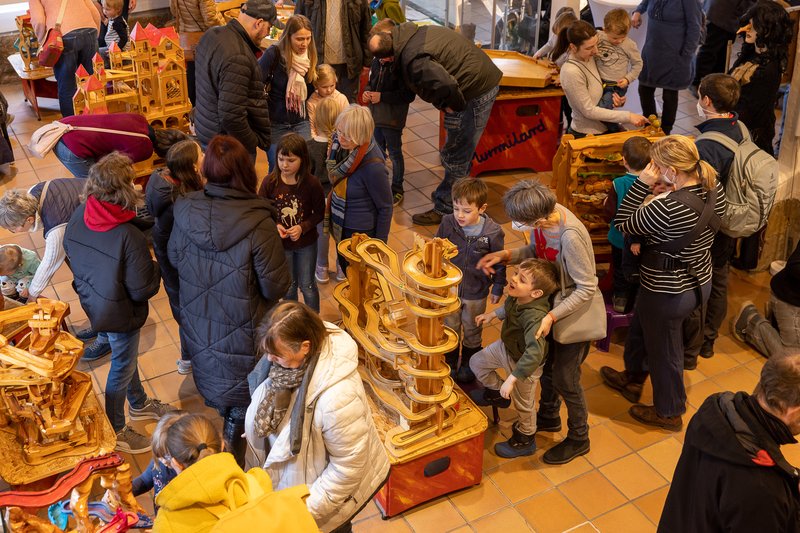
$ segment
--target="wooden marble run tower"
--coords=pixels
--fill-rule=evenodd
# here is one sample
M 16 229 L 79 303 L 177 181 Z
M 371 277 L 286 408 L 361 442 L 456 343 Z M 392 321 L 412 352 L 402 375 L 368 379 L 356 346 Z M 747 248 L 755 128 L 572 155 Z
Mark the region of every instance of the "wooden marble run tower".
M 30 71 L 33 63 L 35 69 L 38 64 L 38 53 L 39 43 L 32 26 L 29 13 L 15 17 L 17 29 L 19 34 L 14 44 L 14 48 L 18 50 L 23 62 L 25 71 Z
M 589 230 L 596 256 L 604 258 L 610 256 L 610 245 L 607 239 L 609 223 L 603 209 L 603 202 L 611 190 L 613 179 L 627 172 L 622 162 L 622 146 L 627 139 L 637 136 L 644 136 L 652 142 L 665 135 L 659 127 L 649 126 L 639 130 L 634 130 L 596 136 L 591 135 L 578 139 L 569 134 L 563 135 L 558 149 L 553 159 L 553 176 L 551 184 L 555 189 L 558 202 L 571 210 Z
M 191 110 L 191 104 L 188 98 L 184 52 L 179 43 L 178 35 L 172 27 L 159 29 L 150 24 L 145 28 L 137 23 L 130 34 L 130 50 L 123 51 L 114 42 L 108 49 L 110 68 L 106 70 L 102 57 L 97 53 L 93 59 L 94 73 L 90 75 L 81 65 L 76 72 L 77 90 L 73 100 L 76 114 L 98 114 L 122 112 L 143 114 L 153 127 L 172 128 L 188 130 L 188 115 Z
M 339 304 L 344 326 L 361 346 L 363 359 L 359 369 L 373 401 L 374 420 L 381 434 L 392 465 L 389 480 L 375 498 L 385 516 L 392 516 L 414 506 L 450 492 L 479 483 L 482 475 L 483 434 L 488 425 L 486 417 L 453 382 L 443 355 L 458 346 L 458 334 L 443 324 L 444 317 L 458 310 L 461 304 L 456 291 L 463 273 L 448 260 L 457 254 L 457 249 L 448 240 L 415 238 L 415 247 L 400 260 L 395 252 L 380 240 L 358 234 L 339 243 L 338 250 L 350 263 L 346 279 L 334 289 L 334 296 Z
M 99 455 L 113 451 L 116 441 L 113 429 L 94 395 L 91 376 L 74 369 L 83 353 L 83 343 L 61 328 L 62 321 L 69 313 L 68 303 L 41 298 L 36 303 L 0 312 L 0 327 L 27 320 L 27 325 L 19 329 L 19 333 L 27 333 L 12 346 L 5 328 L 0 336 L 0 476 L 8 483 L 14 485 L 26 484 L 70 469 L 85 457 Z

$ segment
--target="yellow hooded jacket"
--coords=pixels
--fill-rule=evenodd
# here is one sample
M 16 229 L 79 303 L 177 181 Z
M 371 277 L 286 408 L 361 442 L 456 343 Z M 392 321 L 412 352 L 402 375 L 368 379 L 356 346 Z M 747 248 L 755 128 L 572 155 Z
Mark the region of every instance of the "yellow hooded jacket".
M 204 458 L 183 471 L 159 493 L 156 502 L 160 508 L 152 531 L 159 533 L 194 533 L 231 531 L 247 523 L 258 524 L 261 531 L 286 531 L 286 526 L 297 532 L 314 532 L 319 531 L 303 500 L 310 493 L 304 484 L 274 493 L 269 475 L 262 468 L 254 468 L 244 473 L 230 453 L 219 453 Z

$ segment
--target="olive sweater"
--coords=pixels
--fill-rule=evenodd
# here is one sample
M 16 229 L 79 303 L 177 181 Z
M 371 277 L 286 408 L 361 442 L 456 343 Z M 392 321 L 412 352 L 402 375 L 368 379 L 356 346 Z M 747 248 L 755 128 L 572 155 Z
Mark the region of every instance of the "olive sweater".
M 547 344 L 544 335 L 537 339 L 536 334 L 542 319 L 550 310 L 549 298 L 544 296 L 525 304 L 519 304 L 516 297 L 508 297 L 503 306 L 495 311 L 496 316 L 503 321 L 501 336 L 507 355 L 517 364 L 512 374 L 520 380 L 527 379 L 537 368 L 543 364 L 547 353 Z

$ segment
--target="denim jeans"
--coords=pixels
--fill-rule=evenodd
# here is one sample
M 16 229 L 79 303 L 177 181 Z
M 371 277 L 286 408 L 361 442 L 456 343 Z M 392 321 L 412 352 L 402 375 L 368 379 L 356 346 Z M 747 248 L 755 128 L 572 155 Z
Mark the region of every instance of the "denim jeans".
M 302 248 L 291 250 L 285 250 L 287 266 L 292 278 L 292 282 L 285 297 L 286 300 L 298 301 L 298 287 L 302 292 L 305 304 L 317 312 L 320 310 L 320 300 L 318 288 L 314 277 L 315 273 L 317 250 L 317 243 L 315 242 Z
M 615 94 L 622 97 L 627 93 L 627 88 L 623 88 L 616 85 L 615 82 L 605 81 L 604 79 L 604 85 L 602 97 L 598 103 L 598 107 L 612 110 L 614 109 L 613 96 Z M 614 133 L 622 131 L 624 130 L 618 123 L 608 122 L 602 122 L 607 128 L 606 133 Z
M 140 330 L 124 333 L 98 333 L 96 342 L 108 342 L 111 346 L 111 365 L 108 375 L 105 390 L 105 407 L 107 416 L 116 433 L 122 430 L 125 425 L 125 399 L 134 408 L 142 408 L 148 398 L 140 379 L 138 369 L 138 358 Z
M 376 127 L 374 131 L 374 138 L 378 146 L 384 153 L 388 152 L 388 156 L 392 163 L 392 183 L 391 187 L 392 193 L 403 193 L 403 180 L 405 171 L 404 158 L 402 147 L 402 131 L 390 128 Z
M 55 145 L 53 152 L 65 167 L 77 178 L 84 178 L 88 177 L 89 170 L 96 161 L 90 158 L 83 158 L 76 156 L 64 143 L 62 139 Z
M 444 127 L 446 131 L 446 141 L 440 153 L 441 161 L 445 171 L 443 179 L 433 194 L 435 210 L 444 214 L 453 213 L 451 191 L 453 183 L 458 179 L 468 176 L 475 150 L 488 121 L 499 87 L 495 87 L 482 95 L 466 102 L 465 110 L 444 114 Z
M 74 114 L 73 97 L 77 89 L 75 73 L 79 65 L 83 65 L 89 73 L 93 73 L 92 58 L 98 50 L 98 31 L 93 28 L 82 28 L 71 31 L 62 37 L 64 48 L 58 61 L 53 68 L 55 77 L 57 81 L 57 88 L 59 105 L 62 116 L 70 116 Z
M 795 352 L 800 346 L 800 307 L 794 306 L 779 299 L 771 292 L 769 304 L 768 318 L 764 318 L 759 314 L 753 317 L 746 327 L 745 338 L 750 345 L 767 358 L 791 353 L 792 348 Z
M 470 348 L 479 348 L 483 345 L 482 338 L 482 326 L 475 325 L 475 317 L 485 312 L 487 304 L 486 298 L 473 300 L 462 299 L 460 311 L 446 316 L 444 320 L 445 325 L 456 331 L 459 335 L 462 346 Z
M 331 235 L 324 232 L 324 221 L 321 221 L 317 226 L 318 235 L 317 246 L 317 257 L 316 261 L 317 267 L 323 267 L 327 269 L 329 265 L 329 254 Z
M 567 437 L 579 441 L 584 441 L 589 439 L 588 411 L 583 389 L 580 381 L 581 373 L 581 366 L 588 354 L 591 342 L 582 342 L 570 344 L 561 344 L 551 339 L 549 339 L 549 351 L 541 378 L 541 392 L 539 413 L 544 418 L 560 418 L 559 411 L 562 397 L 567 406 L 568 416 L 568 432 Z
M 296 124 L 289 124 L 273 123 L 271 126 L 271 143 L 267 153 L 270 172 L 274 167 L 275 169 L 277 145 L 281 138 L 288 133 L 296 133 L 300 135 L 307 141 L 311 140 L 310 121 L 305 120 Z

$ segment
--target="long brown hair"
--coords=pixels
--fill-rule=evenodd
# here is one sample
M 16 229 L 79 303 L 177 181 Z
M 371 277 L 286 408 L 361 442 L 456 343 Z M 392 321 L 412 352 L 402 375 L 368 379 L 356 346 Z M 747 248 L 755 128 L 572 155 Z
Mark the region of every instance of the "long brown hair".
M 597 31 L 592 25 L 585 21 L 577 19 L 574 23 L 562 28 L 559 32 L 557 41 L 551 56 L 553 58 L 557 58 L 567 51 L 571 43 L 579 48 L 583 43 L 596 35 Z
M 316 80 L 317 74 L 316 69 L 318 60 L 315 40 L 311 23 L 309 19 L 302 15 L 294 15 L 285 22 L 285 28 L 277 45 L 280 55 L 284 61 L 287 74 L 291 71 L 292 65 L 292 57 L 291 38 L 293 34 L 302 29 L 310 31 L 312 36 L 308 50 L 308 54 L 310 66 L 305 78 L 308 83 L 312 83 Z
M 315 356 L 319 354 L 329 333 L 327 328 L 317 313 L 304 304 L 294 301 L 284 301 L 276 306 L 258 328 L 257 332 L 259 355 L 264 355 L 268 353 L 277 353 L 276 341 L 279 339 L 293 350 L 298 351 L 305 340 L 310 342 L 309 356 Z
M 276 162 L 273 169 L 267 177 L 266 182 L 262 187 L 262 192 L 266 186 L 274 184 L 280 179 L 281 173 L 277 160 L 279 155 L 294 155 L 300 159 L 300 167 L 296 176 L 298 186 L 310 173 L 310 159 L 307 144 L 304 138 L 298 134 L 294 133 L 287 133 L 279 140 L 276 150 Z
M 196 167 L 199 159 L 199 154 L 200 146 L 194 141 L 190 140 L 186 140 L 177 143 L 170 148 L 167 153 L 167 167 L 166 176 L 175 185 L 172 192 L 173 200 L 179 196 L 184 195 L 190 192 L 201 190 L 204 184 L 203 180 Z

